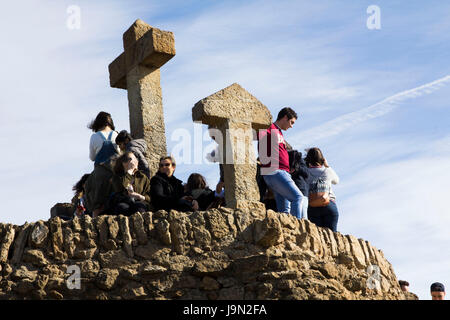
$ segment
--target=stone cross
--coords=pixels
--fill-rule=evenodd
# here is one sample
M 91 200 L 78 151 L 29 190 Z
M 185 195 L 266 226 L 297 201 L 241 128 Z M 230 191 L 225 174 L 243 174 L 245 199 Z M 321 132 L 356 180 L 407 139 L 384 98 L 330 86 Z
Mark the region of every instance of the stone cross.
M 267 129 L 272 121 L 272 117 L 267 107 L 238 84 L 235 83 L 197 102 L 192 110 L 193 121 L 198 121 L 220 130 L 222 141 L 218 141 L 220 150 L 224 156 L 223 160 L 225 189 L 225 200 L 228 207 L 235 208 L 247 206 L 265 207 L 259 201 L 259 193 L 256 181 L 256 160 L 252 143 L 255 138 L 253 130 Z
M 109 66 L 110 83 L 111 87 L 126 89 L 128 94 L 131 134 L 135 139 L 144 138 L 147 144 L 147 157 L 152 175 L 157 173 L 160 157 L 167 154 L 164 119 L 162 101 L 162 93 L 160 83 L 160 68 L 175 55 L 175 45 L 173 33 L 155 28 L 138 19 L 123 35 L 124 52 L 117 57 Z

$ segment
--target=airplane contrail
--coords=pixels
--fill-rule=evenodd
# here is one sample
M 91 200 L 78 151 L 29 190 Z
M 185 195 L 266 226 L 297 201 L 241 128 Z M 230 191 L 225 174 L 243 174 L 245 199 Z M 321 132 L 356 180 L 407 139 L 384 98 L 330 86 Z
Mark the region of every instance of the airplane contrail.
M 427 94 L 429 94 L 445 86 L 450 80 L 450 75 L 447 76 L 415 88 L 403 91 L 387 98 L 381 101 L 363 109 L 346 114 L 307 130 L 300 132 L 289 139 L 292 141 L 301 141 L 300 145 L 303 147 L 307 145 L 310 146 L 314 143 L 325 138 L 336 135 L 347 129 L 367 120 L 382 116 L 388 113 L 394 109 L 402 102 L 408 99 L 412 99 Z

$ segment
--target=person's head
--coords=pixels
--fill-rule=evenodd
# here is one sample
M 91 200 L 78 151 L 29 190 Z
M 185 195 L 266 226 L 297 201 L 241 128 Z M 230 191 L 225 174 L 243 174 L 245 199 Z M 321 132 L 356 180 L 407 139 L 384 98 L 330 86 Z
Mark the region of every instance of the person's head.
M 202 175 L 197 173 L 194 173 L 189 176 L 186 186 L 186 191 L 189 191 L 187 192 L 197 189 L 205 189 L 207 186 L 206 180 Z
M 165 156 L 160 158 L 159 167 L 159 172 L 166 174 L 169 177 L 171 177 L 175 171 L 176 165 L 175 159 L 171 156 Z
M 88 128 L 95 132 L 102 131 L 105 127 L 109 126 L 112 130 L 116 130 L 115 129 L 114 123 L 110 114 L 106 112 L 102 111 L 96 116 L 96 117 L 88 126 Z
M 119 147 L 121 151 L 125 151 L 126 147 L 126 143 L 127 144 L 132 140 L 133 140 L 131 135 L 125 130 L 123 130 L 119 132 L 115 140 L 116 143 Z
M 131 161 L 137 163 L 138 161 L 134 154 L 131 152 L 125 152 L 115 161 L 114 168 L 114 173 L 118 175 L 123 175 L 126 173 L 128 165 Z
M 432 284 L 430 288 L 432 299 L 433 300 L 444 300 L 445 294 L 445 288 L 443 284 L 438 282 L 436 282 Z
M 403 280 L 399 280 L 399 284 L 401 288 L 402 291 L 407 291 L 405 292 L 409 291 L 409 284 L 408 282 Z
M 306 158 L 305 156 L 305 161 L 308 167 L 309 166 L 321 166 L 325 163 L 325 159 L 320 149 L 318 148 L 310 148 L 307 153 Z
M 89 178 L 90 174 L 84 174 L 78 182 L 73 186 L 72 190 L 76 192 L 74 193 L 77 194 L 81 192 L 84 192 L 84 186 L 87 179 Z
M 289 107 L 285 107 L 279 111 L 277 118 L 276 123 L 282 130 L 286 130 L 293 127 L 294 124 L 298 117 L 295 111 Z

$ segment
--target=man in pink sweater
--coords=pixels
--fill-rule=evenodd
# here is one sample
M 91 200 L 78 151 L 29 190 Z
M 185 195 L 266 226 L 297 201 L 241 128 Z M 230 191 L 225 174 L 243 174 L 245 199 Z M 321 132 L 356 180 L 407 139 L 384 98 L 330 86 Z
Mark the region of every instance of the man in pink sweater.
M 292 214 L 301 220 L 306 213 L 302 207 L 306 199 L 293 181 L 290 174 L 289 158 L 282 131 L 292 128 L 297 118 L 296 112 L 289 107 L 285 107 L 278 113 L 277 120 L 266 130 L 260 130 L 258 138 L 258 143 L 259 157 L 261 164 L 261 174 L 268 187 L 273 191 L 278 211 Z

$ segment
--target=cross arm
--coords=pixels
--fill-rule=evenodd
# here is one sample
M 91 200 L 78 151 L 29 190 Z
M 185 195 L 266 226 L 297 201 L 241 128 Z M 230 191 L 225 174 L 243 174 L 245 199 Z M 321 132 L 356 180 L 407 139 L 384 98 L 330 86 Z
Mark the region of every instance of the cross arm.
M 192 110 L 192 117 L 193 121 L 199 121 L 206 124 L 215 125 L 227 119 L 231 119 L 244 122 L 250 123 L 255 130 L 267 128 L 271 124 L 272 118 L 270 112 L 267 107 L 238 84 L 235 83 L 230 86 L 219 91 L 203 99 L 196 103 Z
M 142 65 L 147 67 L 156 69 L 162 66 L 175 55 L 175 42 L 173 33 L 168 31 L 163 31 L 156 28 L 151 28 L 133 43 L 125 47 L 125 51 L 114 60 L 109 66 L 110 83 L 111 87 L 126 89 L 126 73 L 137 65 Z M 125 36 L 129 30 L 123 35 Z

